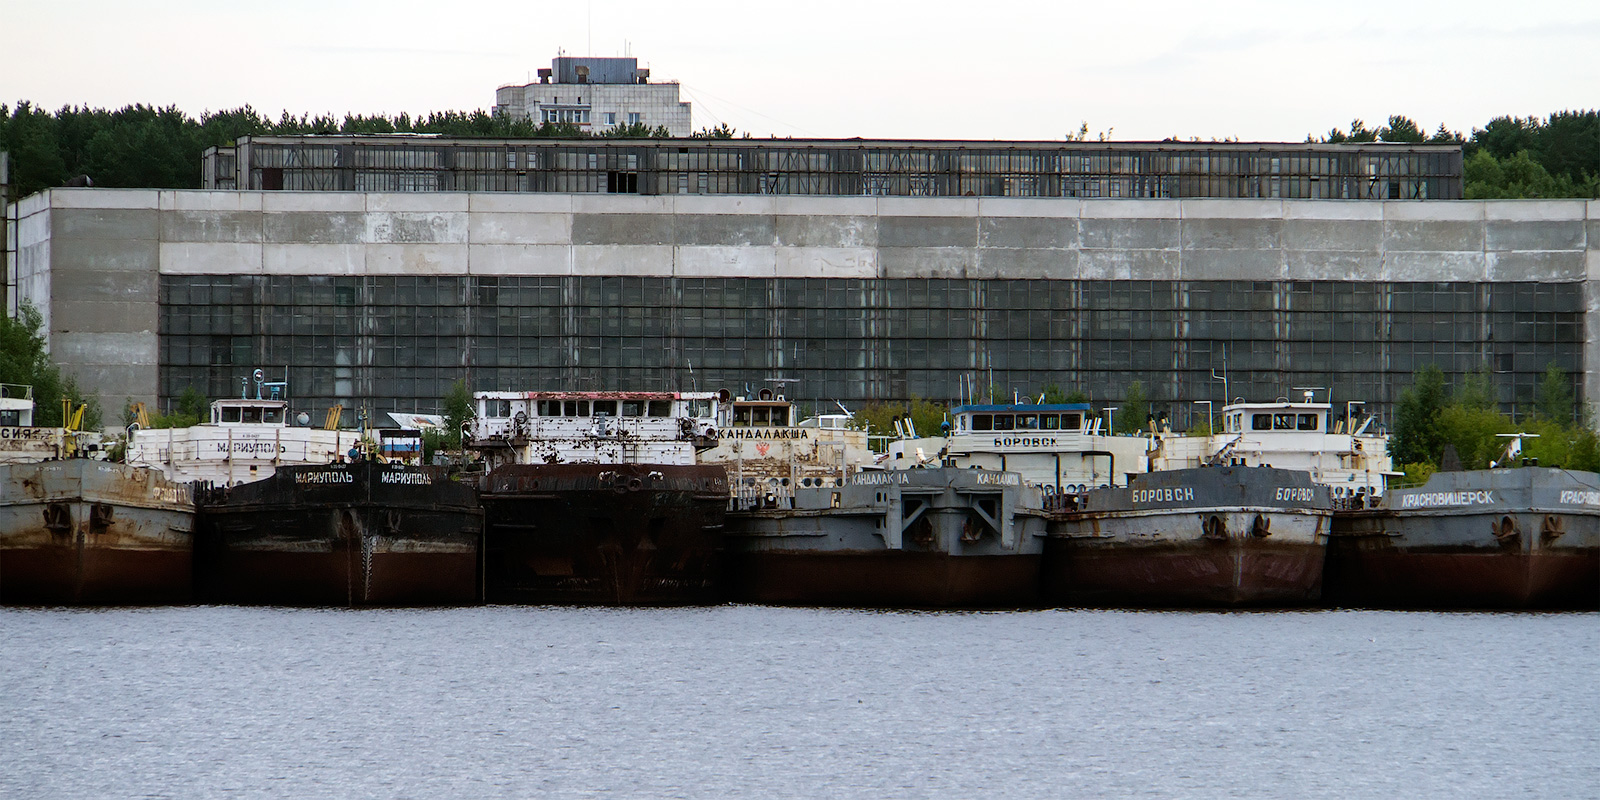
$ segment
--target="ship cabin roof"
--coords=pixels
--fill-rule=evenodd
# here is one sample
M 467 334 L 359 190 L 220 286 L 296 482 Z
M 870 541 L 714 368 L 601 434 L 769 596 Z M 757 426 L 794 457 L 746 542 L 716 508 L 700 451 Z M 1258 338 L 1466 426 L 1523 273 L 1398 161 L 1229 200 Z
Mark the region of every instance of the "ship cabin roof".
M 1081 431 L 1094 415 L 1087 403 L 1064 403 L 1060 404 L 979 404 L 958 406 L 950 410 L 955 419 L 954 427 L 955 433 L 1025 430 Z
M 33 413 L 34 409 L 33 390 L 32 385 L 0 384 L 0 425 L 18 427 L 32 427 Z
M 756 400 L 736 399 L 730 403 L 732 408 L 731 423 L 733 427 L 787 427 L 793 424 L 796 415 L 793 404 L 781 399 Z
M 1321 434 L 1326 432 L 1329 413 L 1332 405 L 1325 403 L 1276 401 L 1265 403 L 1236 403 L 1225 406 L 1223 410 L 1224 430 L 1229 433 L 1278 433 Z
M 847 414 L 825 414 L 803 420 L 798 423 L 798 427 L 807 428 L 817 428 L 829 430 L 846 430 L 851 428 L 852 416 Z
M 549 391 L 521 392 L 489 391 L 474 393 L 478 417 L 486 419 L 508 419 L 520 414 L 539 418 L 606 417 L 663 418 L 681 416 L 712 417 L 718 395 L 714 392 L 587 392 Z M 681 410 L 673 408 L 675 403 L 683 403 L 687 407 Z
M 228 426 L 245 425 L 287 427 L 287 402 L 282 400 L 238 398 L 216 400 L 212 402 L 210 424 Z

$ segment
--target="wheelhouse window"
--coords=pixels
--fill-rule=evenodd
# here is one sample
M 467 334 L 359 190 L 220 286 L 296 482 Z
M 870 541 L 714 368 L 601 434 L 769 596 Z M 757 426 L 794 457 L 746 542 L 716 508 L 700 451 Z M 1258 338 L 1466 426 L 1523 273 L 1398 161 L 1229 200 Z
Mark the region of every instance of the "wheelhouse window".
M 237 423 L 241 422 L 242 414 L 241 409 L 237 407 L 226 407 L 221 410 L 221 421 L 225 423 Z
M 599 416 L 603 415 L 613 417 L 617 416 L 617 409 L 618 405 L 617 401 L 611 400 L 606 401 L 595 401 L 593 404 L 593 412 L 595 416 Z
M 572 417 L 586 417 L 590 415 L 589 410 L 589 401 L 585 400 L 567 400 L 563 402 L 563 416 Z
M 994 430 L 1001 431 L 1006 431 L 1013 430 L 1015 422 L 1014 415 L 1008 414 L 996 414 L 994 417 Z
M 1273 429 L 1278 430 L 1295 430 L 1295 414 L 1282 413 L 1274 415 Z
M 687 401 L 688 413 L 689 417 L 707 417 L 711 415 L 711 401 L 708 399 L 692 399 Z
M 1273 420 L 1271 414 L 1254 414 L 1252 417 L 1252 430 L 1259 431 L 1267 431 L 1272 429 L 1272 424 Z
M 672 413 L 671 409 L 672 403 L 666 400 L 652 400 L 648 402 L 648 416 L 659 418 L 671 417 Z
M 1039 429 L 1039 416 L 1034 414 L 1016 415 L 1016 430 L 1035 430 Z
M 635 417 L 640 417 L 645 416 L 646 401 L 640 400 L 625 400 L 621 402 L 622 416 Z
M 1321 429 L 1318 423 L 1319 417 L 1315 414 L 1300 414 L 1298 417 L 1297 429 L 1301 431 L 1316 431 Z
M 1061 427 L 1062 430 L 1073 431 L 1081 430 L 1082 426 L 1082 418 L 1080 414 L 1073 413 L 1071 414 L 1065 414 L 1061 415 L 1062 422 Z
M 1054 414 L 1044 414 L 1039 416 L 1040 428 L 1044 430 L 1059 430 L 1061 416 Z
M 269 424 L 281 424 L 284 420 L 284 409 L 268 407 L 262 409 L 262 421 Z
M 994 430 L 993 423 L 993 417 L 989 414 L 974 414 L 972 417 L 972 429 L 975 431 L 987 431 Z

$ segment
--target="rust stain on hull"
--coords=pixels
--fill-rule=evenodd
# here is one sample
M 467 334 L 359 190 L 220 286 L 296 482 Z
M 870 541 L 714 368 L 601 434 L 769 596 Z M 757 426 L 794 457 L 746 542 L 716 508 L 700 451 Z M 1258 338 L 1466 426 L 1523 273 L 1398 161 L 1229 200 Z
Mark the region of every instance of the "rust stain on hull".
M 1043 581 L 1047 601 L 1064 605 L 1135 607 L 1299 607 L 1316 605 L 1321 593 L 1325 549 L 1322 543 L 1278 542 L 1237 538 L 1219 542 L 1201 541 L 1118 548 L 1069 539 L 1052 539 L 1045 546 Z
M 717 581 L 723 548 L 723 523 L 728 494 L 725 470 L 719 466 L 558 464 L 501 466 L 489 475 L 483 501 L 485 512 L 485 599 L 492 603 L 555 603 L 614 605 L 670 605 L 720 602 L 722 593 Z
M 181 604 L 191 600 L 193 506 L 189 486 L 171 483 L 152 470 L 83 459 L 71 459 L 30 464 L 0 465 L 0 603 L 13 604 L 132 605 Z
M 1033 607 L 1039 603 L 1039 555 L 954 556 L 949 554 L 902 551 L 847 552 L 767 551 L 747 552 L 731 556 L 728 573 L 729 599 L 740 602 L 804 606 L 915 608 L 1010 608 Z
M 313 606 L 400 606 L 473 604 L 478 601 L 481 516 L 472 488 L 453 481 L 436 469 L 362 464 L 282 468 L 265 481 L 201 492 L 195 554 L 197 598 L 205 602 Z

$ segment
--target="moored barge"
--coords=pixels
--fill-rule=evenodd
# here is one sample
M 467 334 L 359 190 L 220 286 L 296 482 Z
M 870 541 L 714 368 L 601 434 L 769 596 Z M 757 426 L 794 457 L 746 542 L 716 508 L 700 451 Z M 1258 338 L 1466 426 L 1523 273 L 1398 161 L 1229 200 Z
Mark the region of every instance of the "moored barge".
M 0 602 L 14 604 L 144 605 L 189 603 L 191 595 L 191 555 L 194 512 L 191 485 L 169 481 L 157 471 L 82 457 L 37 462 L 0 464 Z
M 470 605 L 480 598 L 478 542 L 483 519 L 473 486 L 454 480 L 441 468 L 358 460 L 352 463 L 280 466 L 268 478 L 238 485 L 200 489 L 195 550 L 196 595 L 201 601 L 219 603 L 336 606 Z
M 1044 554 L 1043 585 L 1047 600 L 1056 604 L 1132 607 L 1248 607 L 1312 605 L 1320 596 L 1332 506 L 1327 488 L 1314 483 L 1307 472 L 1261 467 L 1215 466 L 1132 475 L 1126 487 L 1109 487 L 1051 497 L 1058 510 Z
M 1600 474 L 1533 466 L 1517 468 L 1434 473 L 1423 487 L 1389 490 L 1377 507 L 1337 513 L 1327 562 L 1327 603 L 1362 607 L 1522 609 L 1527 608 L 1600 609 Z
M 718 579 L 730 490 L 723 466 L 696 464 L 695 453 L 716 444 L 718 396 L 714 393 L 642 392 L 480 392 L 469 446 L 483 454 L 491 469 L 483 484 L 485 599 L 493 603 L 559 603 L 616 605 L 667 605 L 717 602 L 721 596 Z
M 1032 606 L 1038 602 L 1038 579 L 1045 523 L 1041 491 L 1022 482 L 1017 474 L 977 469 L 929 468 L 857 473 L 834 485 L 797 487 L 788 498 L 729 515 L 729 598 L 745 602 L 797 605 L 938 608 L 988 608 Z

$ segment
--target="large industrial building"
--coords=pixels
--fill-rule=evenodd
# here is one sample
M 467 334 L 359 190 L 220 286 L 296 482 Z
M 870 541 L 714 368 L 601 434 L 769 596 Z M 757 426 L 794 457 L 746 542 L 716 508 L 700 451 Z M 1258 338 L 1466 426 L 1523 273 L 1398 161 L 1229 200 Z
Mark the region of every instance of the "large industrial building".
M 296 405 L 314 414 L 335 403 L 383 411 L 433 411 L 454 379 L 477 389 L 779 388 L 795 399 L 851 405 L 917 396 L 948 402 L 973 391 L 1035 394 L 1051 384 L 1114 406 L 1134 380 L 1178 426 L 1231 396 L 1265 400 L 1320 386 L 1386 417 L 1416 369 L 1433 362 L 1455 378 L 1488 364 L 1507 410 L 1523 408 L 1550 363 L 1569 370 L 1582 397 L 1599 398 L 1600 201 L 1459 201 L 1460 186 L 1459 149 L 1421 146 L 1015 143 L 580 142 L 305 139 L 241 142 L 226 170 L 241 189 L 188 191 L 55 189 L 17 203 L 11 296 L 45 310 L 54 357 L 113 410 L 129 398 L 168 403 L 190 385 L 213 397 L 234 393 L 254 367 L 288 379 Z M 366 147 L 433 152 L 438 168 L 411 167 L 414 191 L 356 191 L 374 181 L 355 158 Z M 641 158 L 630 192 L 599 177 L 630 154 Z M 708 176 L 705 193 L 672 191 L 685 173 Z M 1090 170 L 1049 173 L 1017 165 L 1076 166 L 1086 152 Z

